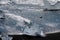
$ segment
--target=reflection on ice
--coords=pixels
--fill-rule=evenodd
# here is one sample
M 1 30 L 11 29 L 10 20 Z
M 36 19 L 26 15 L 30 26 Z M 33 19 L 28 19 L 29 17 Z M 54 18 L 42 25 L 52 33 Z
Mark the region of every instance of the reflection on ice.
M 58 23 L 45 23 L 45 25 L 52 27 L 56 27 L 60 24 Z

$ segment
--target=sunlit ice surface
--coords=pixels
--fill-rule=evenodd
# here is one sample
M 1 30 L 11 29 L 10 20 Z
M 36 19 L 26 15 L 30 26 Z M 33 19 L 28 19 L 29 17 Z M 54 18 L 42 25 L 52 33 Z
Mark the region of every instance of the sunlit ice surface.
M 2 13 L 0 16 L 0 20 L 1 18 L 0 23 L 0 31 L 1 33 L 5 33 L 9 35 L 23 35 L 23 34 L 35 36 L 37 35 L 46 36 L 45 34 L 56 33 L 56 32 L 60 32 L 60 26 L 59 28 L 60 24 L 60 11 L 44 11 L 45 8 L 50 9 L 56 9 L 56 10 L 60 9 L 60 6 L 57 6 L 58 4 L 54 6 L 50 5 L 48 1 L 47 3 L 47 0 L 35 0 L 37 1 L 33 0 L 21 0 L 23 1 L 19 0 L 8 0 L 5 2 L 4 0 L 2 1 L 1 2 L 0 6 L 1 4 L 0 9 L 1 14 Z M 45 5 L 45 3 L 46 3 L 46 4 Z M 2 12 L 1 13 L 1 11 L 2 11 Z

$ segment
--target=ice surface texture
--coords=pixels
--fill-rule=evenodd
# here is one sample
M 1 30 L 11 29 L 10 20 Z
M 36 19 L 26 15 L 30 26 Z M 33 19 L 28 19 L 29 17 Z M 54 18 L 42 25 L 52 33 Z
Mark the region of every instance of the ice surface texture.
M 60 32 L 60 9 L 59 11 L 60 7 L 60 4 L 58 4 L 54 5 L 54 6 L 50 4 L 47 0 L 1 0 L 0 3 L 0 32 L 3 33 L 7 33 L 9 35 L 22 35 L 23 34 L 35 36 L 38 35 L 45 36 L 45 34 L 53 33 L 58 32 Z M 46 11 L 44 11 L 44 9 L 49 9 Z M 52 9 L 54 11 L 48 11 Z M 57 11 L 54 10 L 59 10 Z M 58 7 L 58 5 L 59 5 L 59 6 Z

